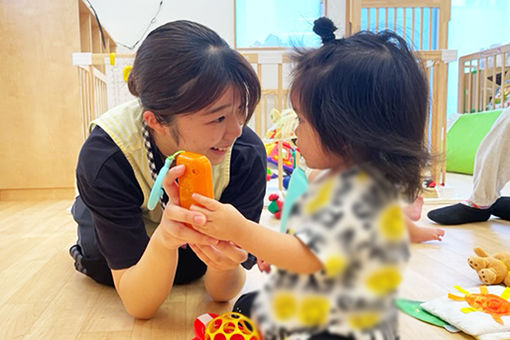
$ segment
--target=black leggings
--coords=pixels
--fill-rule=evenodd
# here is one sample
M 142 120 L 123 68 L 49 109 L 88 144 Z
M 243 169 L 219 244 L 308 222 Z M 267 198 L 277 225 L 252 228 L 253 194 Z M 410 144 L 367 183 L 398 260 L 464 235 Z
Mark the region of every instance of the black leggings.
M 111 271 L 103 255 L 99 252 L 91 214 L 79 196 L 75 200 L 71 210 L 73 217 L 78 225 L 78 237 L 77 244 L 73 245 L 69 251 L 71 256 L 74 260 L 74 265 L 76 270 L 90 277 L 100 284 L 111 286 L 114 285 Z M 206 270 L 206 266 L 189 247 L 183 248 L 179 248 L 179 259 L 175 277 L 174 284 L 184 284 L 195 280 L 203 276 Z
M 239 297 L 239 298 L 235 303 L 233 308 L 233 312 L 237 312 L 242 314 L 248 317 L 251 317 L 251 308 L 253 304 L 254 300 L 258 293 L 259 292 L 250 292 Z M 324 332 L 317 334 L 313 335 L 309 340 L 354 340 L 353 336 L 349 337 L 345 337 L 337 335 L 331 334 L 328 332 Z

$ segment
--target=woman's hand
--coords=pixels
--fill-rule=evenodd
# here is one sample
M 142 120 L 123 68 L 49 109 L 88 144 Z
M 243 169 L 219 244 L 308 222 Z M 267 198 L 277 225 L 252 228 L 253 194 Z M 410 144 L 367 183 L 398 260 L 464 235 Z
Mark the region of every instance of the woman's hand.
M 225 271 L 234 269 L 247 259 L 248 253 L 244 250 L 227 241 L 220 241 L 214 245 L 204 245 L 190 244 L 190 246 L 199 258 L 210 268 L 220 271 Z
M 168 195 L 169 199 L 163 214 L 160 224 L 156 230 L 155 234 L 167 249 L 176 249 L 182 245 L 188 243 L 204 246 L 218 244 L 217 240 L 201 233 L 185 224 L 201 223 L 205 220 L 202 214 L 190 211 L 179 206 L 178 190 L 179 189 L 175 179 L 184 174 L 185 168 L 183 165 L 171 168 L 164 179 L 163 184 L 165 191 Z
M 199 205 L 193 205 L 189 208 L 192 212 L 204 214 L 204 219 L 196 218 L 193 227 L 199 231 L 210 236 L 220 240 L 225 240 L 232 241 L 233 238 L 246 221 L 246 220 L 242 214 L 230 204 L 224 204 L 217 201 L 196 193 L 194 193 L 192 197 Z
M 166 243 L 173 247 L 188 243 L 196 254 L 207 266 L 217 270 L 224 271 L 234 269 L 247 259 L 247 252 L 231 243 L 226 241 L 219 241 L 215 238 L 210 237 L 199 231 L 191 227 L 191 225 L 202 225 L 206 222 L 206 218 L 202 213 L 186 209 L 179 206 L 179 188 L 176 179 L 184 173 L 185 166 L 178 166 L 170 169 L 163 183 L 166 192 L 169 198 L 168 203 L 164 211 L 160 227 L 163 226 Z M 232 207 L 233 211 L 238 211 Z

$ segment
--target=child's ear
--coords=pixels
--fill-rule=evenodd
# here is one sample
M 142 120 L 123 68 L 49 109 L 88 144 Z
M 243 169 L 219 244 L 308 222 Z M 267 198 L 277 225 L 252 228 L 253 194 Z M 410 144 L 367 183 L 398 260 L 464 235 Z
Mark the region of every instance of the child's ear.
M 143 113 L 143 118 L 148 127 L 149 127 L 153 130 L 159 133 L 164 133 L 165 131 L 165 126 L 158 122 L 158 121 L 155 116 L 155 114 L 151 111 L 146 111 L 144 112 Z

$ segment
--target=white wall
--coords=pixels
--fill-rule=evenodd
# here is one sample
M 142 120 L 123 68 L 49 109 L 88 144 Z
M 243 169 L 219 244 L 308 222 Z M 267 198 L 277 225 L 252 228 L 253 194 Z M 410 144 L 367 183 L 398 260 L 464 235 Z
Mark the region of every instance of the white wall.
M 95 9 L 97 13 L 101 23 L 116 42 L 131 46 L 140 38 L 158 9 L 160 0 L 89 0 Z M 163 4 L 159 15 L 146 34 L 155 28 L 169 21 L 184 19 L 195 21 L 207 26 L 215 31 L 232 46 L 234 45 L 234 0 L 163 0 Z M 327 14 L 335 23 L 341 32 L 344 32 L 345 8 L 345 0 L 327 0 Z M 131 52 L 118 45 L 117 52 Z

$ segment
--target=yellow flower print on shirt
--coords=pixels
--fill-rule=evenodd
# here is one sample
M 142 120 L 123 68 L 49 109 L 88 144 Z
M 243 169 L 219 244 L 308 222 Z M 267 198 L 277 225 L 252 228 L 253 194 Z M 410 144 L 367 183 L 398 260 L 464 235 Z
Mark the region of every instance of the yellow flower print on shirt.
M 361 330 L 373 328 L 380 320 L 380 314 L 375 312 L 366 312 L 364 313 L 358 313 L 348 316 L 348 322 L 350 327 L 356 330 Z
M 303 298 L 300 304 L 299 311 L 299 319 L 300 323 L 307 327 L 319 326 L 325 324 L 328 319 L 330 306 L 329 302 L 325 297 L 316 295 L 318 296 L 310 296 Z
M 368 174 L 364 171 L 360 171 L 356 176 L 356 180 L 361 183 L 365 183 L 369 178 Z
M 297 319 L 303 326 L 311 327 L 325 324 L 327 322 L 329 315 L 330 304 L 326 297 L 318 295 L 313 295 L 302 297 L 287 291 L 275 294 L 272 303 L 273 314 L 276 320 L 283 322 Z
M 331 278 L 335 277 L 339 275 L 345 270 L 347 263 L 347 262 L 346 258 L 338 254 L 333 254 L 328 257 L 324 262 L 324 269 L 326 273 L 326 276 Z
M 383 210 L 379 218 L 378 226 L 381 233 L 385 238 L 392 241 L 396 241 L 400 240 L 404 237 L 405 233 L 405 228 L 404 217 L 400 206 L 395 204 L 389 206 Z
M 305 208 L 305 212 L 307 215 L 311 215 L 331 202 L 332 198 L 334 179 L 332 176 L 322 183 L 316 194 L 314 198 L 313 198 L 306 204 Z
M 378 295 L 385 295 L 393 291 L 397 288 L 400 283 L 402 279 L 399 269 L 395 266 L 385 266 L 376 270 L 369 275 L 366 281 L 366 285 L 368 290 Z
M 288 320 L 295 316 L 297 309 L 297 305 L 298 303 L 296 298 L 293 293 L 287 292 L 282 292 L 274 295 L 272 303 L 273 312 L 277 320 L 282 321 Z

